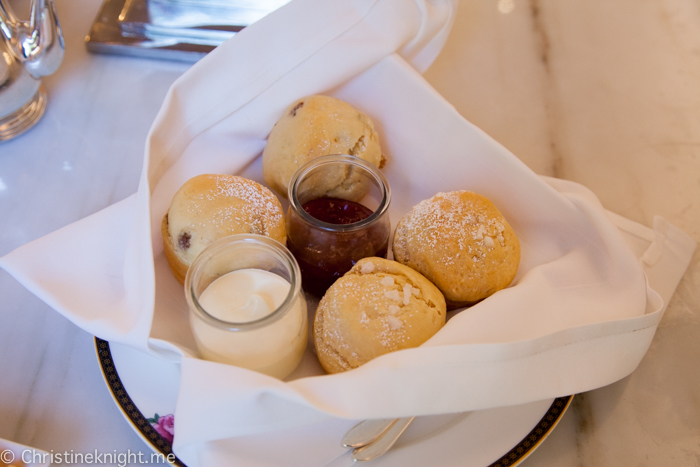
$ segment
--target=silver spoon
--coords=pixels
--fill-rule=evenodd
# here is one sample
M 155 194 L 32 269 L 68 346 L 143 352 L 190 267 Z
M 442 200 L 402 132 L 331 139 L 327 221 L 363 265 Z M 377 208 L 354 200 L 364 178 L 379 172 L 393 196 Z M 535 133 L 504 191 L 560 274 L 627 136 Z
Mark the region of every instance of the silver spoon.
M 368 420 L 359 423 L 349 430 L 340 442 L 344 447 L 353 448 L 353 457 L 354 461 L 365 461 L 373 459 L 380 456 L 385 453 L 390 449 L 412 421 L 414 417 L 407 418 Z
M 358 448 L 371 443 L 383 435 L 396 423 L 398 419 L 371 419 L 362 421 L 349 430 L 341 440 L 342 446 L 348 448 Z
M 364 446 L 360 447 L 354 449 L 352 457 L 355 462 L 360 461 L 368 461 L 376 458 L 388 452 L 394 444 L 403 433 L 415 417 L 409 417 L 395 420 L 384 434 L 375 440 Z

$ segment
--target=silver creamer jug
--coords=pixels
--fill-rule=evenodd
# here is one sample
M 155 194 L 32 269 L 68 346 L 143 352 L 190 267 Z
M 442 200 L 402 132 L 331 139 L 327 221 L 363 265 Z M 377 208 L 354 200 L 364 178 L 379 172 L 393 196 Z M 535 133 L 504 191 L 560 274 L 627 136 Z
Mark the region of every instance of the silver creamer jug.
M 18 135 L 29 128 L 39 120 L 43 114 L 46 104 L 46 95 L 41 85 L 41 77 L 51 74 L 58 68 L 62 60 L 64 51 L 64 41 L 56 13 L 54 0 L 32 0 L 30 16 L 29 21 L 18 21 L 6 0 L 0 0 L 0 141 L 6 140 Z

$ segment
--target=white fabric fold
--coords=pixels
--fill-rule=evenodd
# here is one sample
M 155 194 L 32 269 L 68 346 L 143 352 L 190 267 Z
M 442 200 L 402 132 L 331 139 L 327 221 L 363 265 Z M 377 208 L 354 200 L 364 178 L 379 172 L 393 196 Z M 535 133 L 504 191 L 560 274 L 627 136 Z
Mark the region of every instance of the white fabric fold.
M 98 213 L 18 249 L 1 259 L 0 265 L 43 300 L 84 329 L 108 341 L 125 343 L 162 358 L 181 358 L 181 383 L 176 412 L 175 452 L 191 467 L 209 465 L 278 465 L 268 457 L 272 440 L 297 439 L 299 448 L 285 465 L 324 465 L 340 452 L 326 443 L 355 419 L 444 413 L 520 404 L 584 391 L 612 383 L 633 371 L 647 350 L 668 300 L 685 270 L 695 245 L 686 234 L 659 218 L 653 230 L 606 212 L 592 192 L 575 183 L 538 177 L 508 151 L 459 115 L 420 75 L 438 53 L 450 28 L 456 0 L 295 0 L 235 36 L 192 67 L 172 86 L 148 136 L 139 192 Z M 163 257 L 159 226 L 175 191 L 189 178 L 200 173 L 235 173 L 262 181 L 260 155 L 270 128 L 293 100 L 318 92 L 346 100 L 369 115 L 376 124 L 388 162 L 384 170 L 394 193 L 390 214 L 393 224 L 415 204 L 441 191 L 468 189 L 489 197 L 505 215 L 522 241 L 522 260 L 514 284 L 471 308 L 453 313 L 446 326 L 422 347 L 385 355 L 352 372 L 324 376 L 311 350 L 288 383 L 244 369 L 204 361 L 188 354 L 193 347 L 183 290 L 174 280 Z

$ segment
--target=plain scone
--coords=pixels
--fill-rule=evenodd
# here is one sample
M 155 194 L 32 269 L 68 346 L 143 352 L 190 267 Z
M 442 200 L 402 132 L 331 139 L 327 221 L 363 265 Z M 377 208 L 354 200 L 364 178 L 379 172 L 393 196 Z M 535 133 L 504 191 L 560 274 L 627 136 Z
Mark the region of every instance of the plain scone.
M 366 115 L 342 100 L 322 95 L 313 95 L 295 101 L 285 112 L 272 129 L 262 156 L 264 182 L 279 195 L 287 199 L 289 183 L 296 170 L 311 160 L 324 155 L 342 154 L 358 157 L 381 168 L 385 162 L 379 143 L 379 139 L 372 122 Z M 344 186 L 352 186 L 351 174 L 339 174 L 336 180 L 325 180 L 326 185 L 318 196 L 340 197 L 344 199 L 353 199 L 344 192 Z
M 508 286 L 516 275 L 520 260 L 520 243 L 514 231 L 500 212 L 487 197 L 468 191 L 455 191 L 446 193 L 440 193 L 418 204 L 400 220 L 396 228 L 392 247 L 395 260 L 420 272 L 438 287 L 444 295 L 449 309 L 471 305 Z
M 285 244 L 286 240 L 286 232 L 283 211 L 279 201 L 270 190 L 256 182 L 239 176 L 215 174 L 204 174 L 192 178 L 183 185 L 174 196 L 169 209 L 162 221 L 161 227 L 166 259 L 176 279 L 182 284 L 190 264 L 201 251 L 216 240 L 230 235 L 248 233 L 264 235 Z
M 358 261 L 354 267 L 331 286 L 319 303 L 314 320 L 313 333 L 317 355 L 322 366 L 329 373 L 337 373 L 356 368 L 377 357 L 390 352 L 419 346 L 443 327 L 446 319 L 446 307 L 444 298 L 438 289 L 424 277 L 412 269 L 390 260 L 371 256 Z

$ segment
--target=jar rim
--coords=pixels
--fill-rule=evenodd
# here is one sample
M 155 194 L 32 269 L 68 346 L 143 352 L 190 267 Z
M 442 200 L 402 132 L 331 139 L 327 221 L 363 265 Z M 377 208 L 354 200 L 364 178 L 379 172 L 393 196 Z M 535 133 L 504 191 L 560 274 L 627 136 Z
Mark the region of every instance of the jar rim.
M 291 208 L 298 217 L 308 224 L 321 230 L 336 232 L 351 232 L 361 230 L 372 224 L 386 213 L 389 207 L 391 198 L 391 192 L 388 181 L 382 172 L 375 165 L 355 156 L 338 154 L 317 157 L 308 162 L 297 170 L 292 177 L 288 189 L 288 198 Z M 312 216 L 304 210 L 298 198 L 297 191 L 302 180 L 313 170 L 319 167 L 335 164 L 341 162 L 364 168 L 375 180 L 380 189 L 382 198 L 376 210 L 366 218 L 350 224 L 335 224 L 322 221 Z
M 260 328 L 278 321 L 292 309 L 297 298 L 302 294 L 301 287 L 301 274 L 299 266 L 296 260 L 289 250 L 281 243 L 269 237 L 256 234 L 235 234 L 218 240 L 209 245 L 197 256 L 188 269 L 185 279 L 184 288 L 187 302 L 191 311 L 206 323 L 220 329 L 232 331 L 246 331 Z M 265 316 L 252 321 L 236 322 L 223 320 L 214 316 L 201 306 L 195 294 L 194 286 L 202 270 L 202 266 L 205 262 L 219 254 L 223 250 L 233 247 L 240 248 L 247 245 L 259 247 L 272 253 L 286 265 L 290 276 L 290 288 L 283 302 L 274 310 Z

